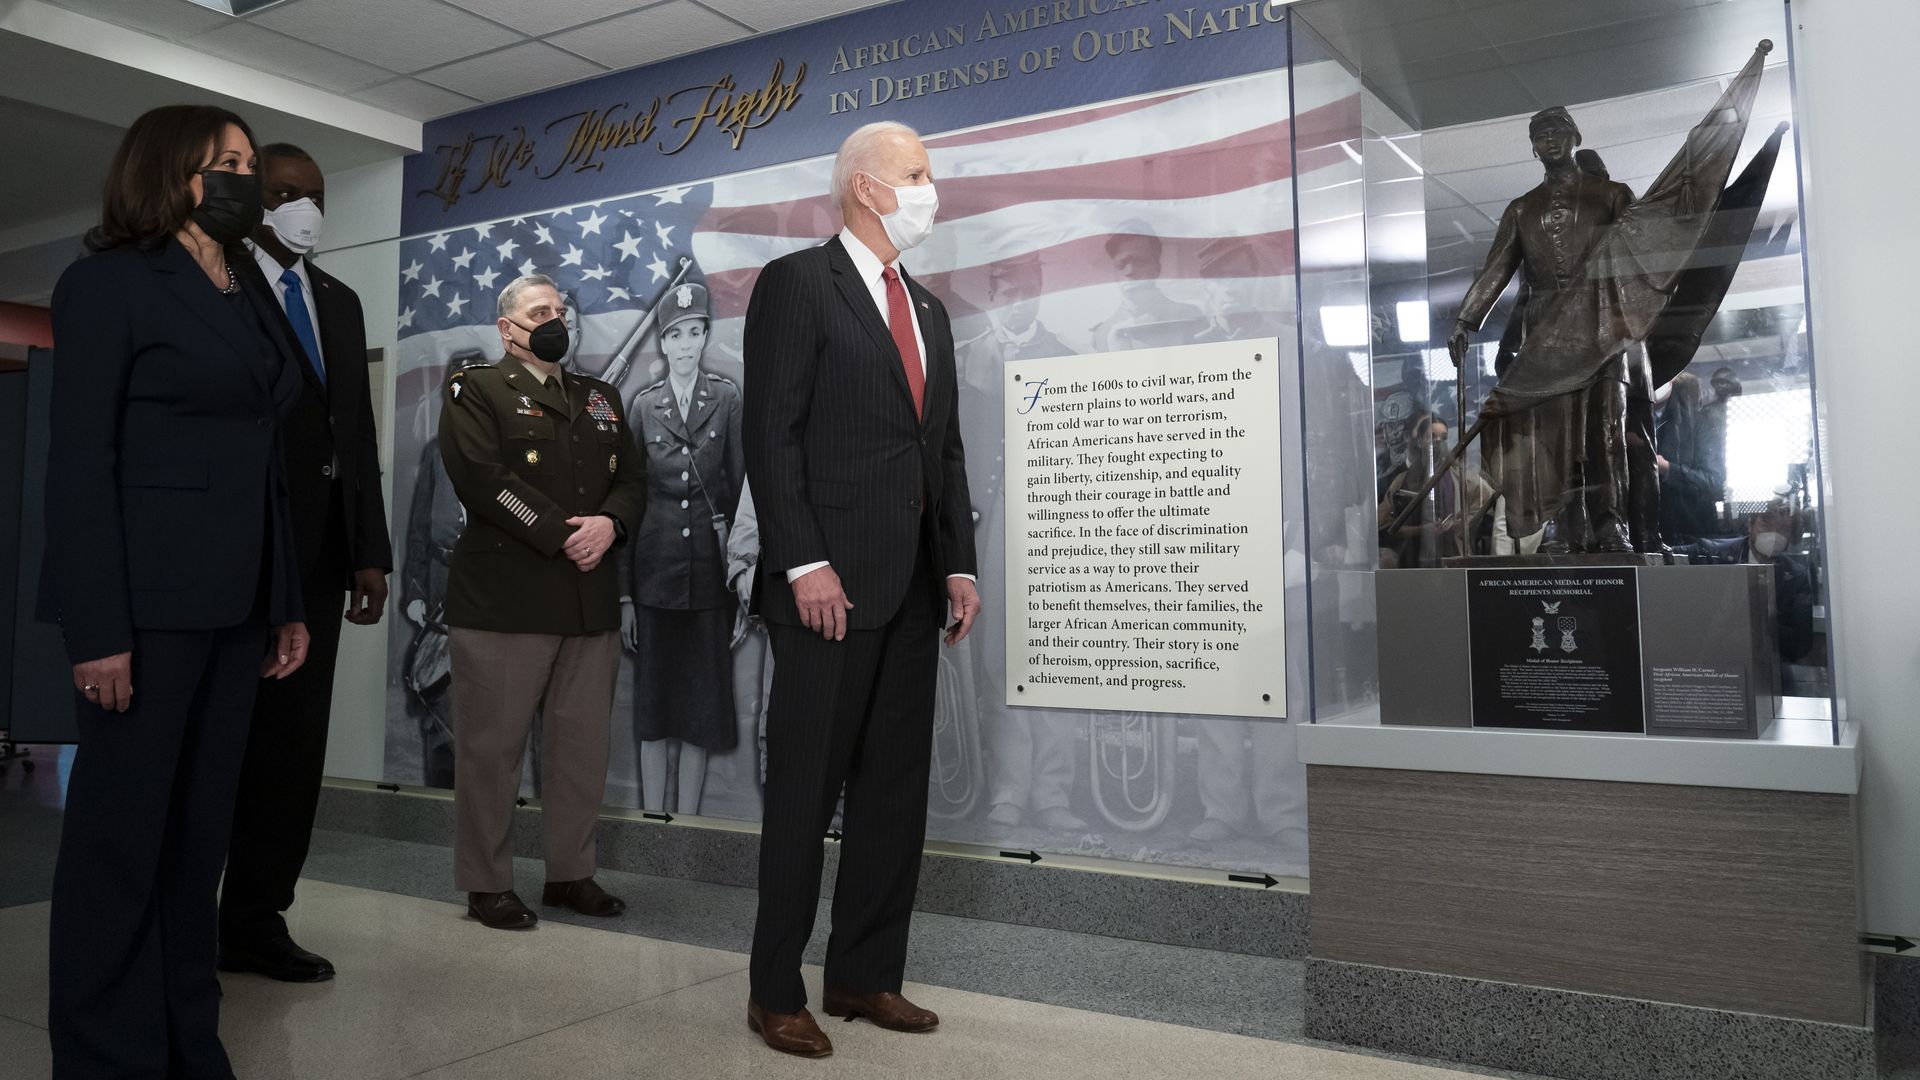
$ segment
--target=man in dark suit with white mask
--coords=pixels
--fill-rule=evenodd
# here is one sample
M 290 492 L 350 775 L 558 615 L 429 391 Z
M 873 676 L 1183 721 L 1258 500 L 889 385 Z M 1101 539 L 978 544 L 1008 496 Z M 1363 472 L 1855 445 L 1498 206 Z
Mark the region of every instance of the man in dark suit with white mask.
M 263 219 L 246 242 L 251 259 L 238 272 L 276 300 L 280 341 L 290 367 L 300 371 L 301 396 L 285 422 L 282 443 L 311 644 L 307 666 L 285 680 L 263 683 L 257 696 L 238 795 L 220 910 L 221 970 L 257 972 L 285 982 L 315 982 L 333 978 L 333 964 L 293 942 L 284 919 L 308 850 L 323 771 L 334 675 L 343 621 L 370 626 L 378 623 L 385 607 L 392 561 L 369 384 L 364 314 L 355 291 L 313 264 L 308 255 L 319 243 L 325 202 L 324 176 L 307 152 L 285 143 L 259 147 Z
M 894 1031 L 931 1031 L 939 1018 L 899 995 L 923 841 L 940 626 L 950 646 L 966 638 L 980 610 L 970 502 L 958 419 L 953 334 L 945 306 L 897 266 L 901 254 L 928 238 L 938 206 L 927 151 L 910 128 L 885 122 L 860 128 L 839 149 L 832 189 L 846 226 L 835 239 L 769 263 L 758 279 L 746 319 L 744 444 L 763 544 L 756 604 L 768 623 L 776 663 L 768 720 L 766 797 L 748 1023 L 775 1050 L 810 1056 L 831 1054 L 831 1044 L 807 1011 L 800 967 L 817 905 L 825 833 L 844 783 L 843 843 L 826 966 L 825 1008 L 830 1016 L 867 1018 Z

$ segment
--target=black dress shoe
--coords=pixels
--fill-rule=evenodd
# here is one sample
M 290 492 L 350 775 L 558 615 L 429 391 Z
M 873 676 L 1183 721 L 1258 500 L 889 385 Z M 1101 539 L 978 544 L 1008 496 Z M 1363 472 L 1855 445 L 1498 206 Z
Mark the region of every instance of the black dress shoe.
M 468 913 L 487 927 L 495 929 L 516 930 L 532 928 L 538 922 L 538 917 L 512 890 L 494 893 L 469 892 Z
M 221 942 L 218 967 L 222 972 L 255 972 L 278 981 L 293 983 L 311 983 L 331 980 L 336 974 L 334 966 L 326 959 L 300 947 L 285 933 L 275 937 L 243 943 Z
M 565 906 L 581 914 L 594 917 L 611 917 L 621 915 L 626 907 L 624 901 L 605 892 L 592 877 L 569 882 L 549 882 L 544 885 L 542 903 L 551 906 Z

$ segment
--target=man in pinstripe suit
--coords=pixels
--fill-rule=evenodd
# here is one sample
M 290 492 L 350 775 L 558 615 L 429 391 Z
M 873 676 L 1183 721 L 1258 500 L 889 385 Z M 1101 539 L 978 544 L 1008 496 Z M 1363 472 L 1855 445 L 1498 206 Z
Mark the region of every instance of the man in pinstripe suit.
M 940 626 L 950 646 L 966 638 L 980 610 L 969 496 L 957 416 L 953 336 L 945 306 L 896 266 L 900 253 L 927 238 L 937 206 L 927 152 L 910 128 L 883 122 L 850 135 L 835 161 L 832 189 L 846 225 L 835 239 L 769 263 L 756 284 L 746 321 L 745 454 L 762 536 L 761 582 L 753 596 L 769 628 L 776 663 L 767 730 L 768 758 L 748 1024 L 775 1050 L 818 1057 L 832 1049 L 808 1011 L 800 967 L 817 908 L 825 830 L 845 785 L 844 836 L 826 965 L 824 1007 L 830 1016 L 865 1018 L 892 1030 L 929 1032 L 939 1018 L 899 995 L 923 841 Z

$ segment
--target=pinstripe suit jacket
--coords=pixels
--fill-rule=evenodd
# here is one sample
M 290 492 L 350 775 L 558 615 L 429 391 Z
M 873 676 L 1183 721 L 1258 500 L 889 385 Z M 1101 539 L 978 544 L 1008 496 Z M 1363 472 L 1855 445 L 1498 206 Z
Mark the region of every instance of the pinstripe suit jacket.
M 924 415 L 916 419 L 900 353 L 843 243 L 838 240 L 788 255 L 767 265 L 756 284 L 745 321 L 744 437 L 747 470 L 761 527 L 761 581 L 754 594 L 757 608 L 771 622 L 802 625 L 785 570 L 821 560 L 832 564 L 852 604 L 851 628 L 879 629 L 898 611 L 911 580 L 925 514 L 929 516 L 933 578 L 944 614 L 946 576 L 977 573 L 963 446 L 958 424 L 954 345 L 949 317 L 941 301 L 902 272 L 927 347 Z

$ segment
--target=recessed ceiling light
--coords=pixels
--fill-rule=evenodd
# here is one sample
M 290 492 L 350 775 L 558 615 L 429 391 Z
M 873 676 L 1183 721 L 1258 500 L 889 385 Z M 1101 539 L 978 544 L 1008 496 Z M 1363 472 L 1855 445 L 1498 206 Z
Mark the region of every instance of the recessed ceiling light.
M 246 16 L 287 1 L 285 0 L 188 0 L 192 3 L 231 16 Z

